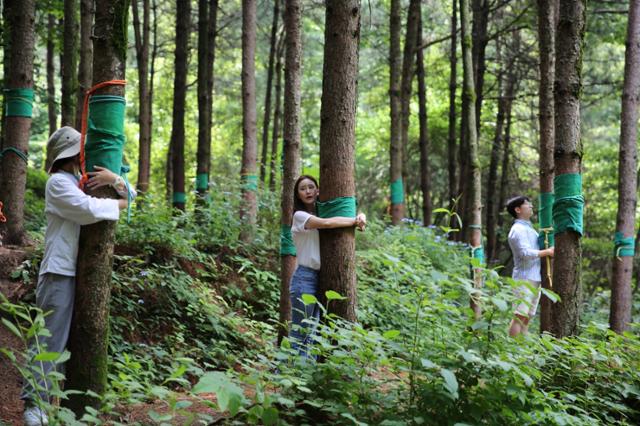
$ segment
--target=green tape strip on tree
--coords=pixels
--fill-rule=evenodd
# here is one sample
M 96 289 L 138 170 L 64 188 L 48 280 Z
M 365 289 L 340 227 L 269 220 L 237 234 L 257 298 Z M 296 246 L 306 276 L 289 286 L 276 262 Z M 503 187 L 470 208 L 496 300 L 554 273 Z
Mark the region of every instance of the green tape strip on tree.
M 198 173 L 196 177 L 196 188 L 198 192 L 204 192 L 208 190 L 208 182 L 209 178 L 207 173 Z
M 316 202 L 316 208 L 318 217 L 322 218 L 343 217 L 356 217 L 356 198 L 352 196 L 350 197 L 339 197 L 323 202 Z
M 185 204 L 186 202 L 186 194 L 183 192 L 174 192 L 173 195 L 172 200 L 173 198 L 173 203 L 180 204 Z
M 280 255 L 283 256 L 287 255 L 296 256 L 296 248 L 293 241 L 291 229 L 291 226 L 283 224 L 281 224 L 280 243 Z
M 472 247 L 471 250 L 472 258 L 473 258 L 477 259 L 480 263 L 480 265 L 484 265 L 485 263 L 485 259 L 483 246 L 480 246 L 476 247 Z
M 579 174 L 561 174 L 554 177 L 555 199 L 552 212 L 555 235 L 568 231 L 572 231 L 578 233 L 581 237 L 583 234 L 583 216 L 584 198 L 581 191 L 582 185 L 582 176 Z
M 538 213 L 540 229 L 538 240 L 539 249 L 545 249 L 554 246 L 553 221 L 553 206 L 555 197 L 553 193 L 546 192 L 539 195 L 539 206 Z
M 242 175 L 241 179 L 242 183 L 242 189 L 246 191 L 252 191 L 254 192 L 258 190 L 258 176 L 256 175 L 248 174 L 246 175 Z
M 390 184 L 390 196 L 392 204 L 404 204 L 404 195 L 403 182 L 401 177 Z
M 124 97 L 111 95 L 95 95 L 90 98 L 86 139 L 85 140 L 85 159 L 87 172 L 94 171 L 94 166 L 102 166 L 117 174 L 121 171 L 123 151 L 125 142 L 124 127 L 124 119 L 126 103 Z
M 633 257 L 635 253 L 635 241 L 633 236 L 625 238 L 624 237 L 622 232 L 616 232 L 614 239 L 614 257 Z
M 8 117 L 24 117 L 31 118 L 33 109 L 34 91 L 32 88 L 13 88 L 13 89 L 4 89 L 5 111 L 5 115 Z
M 12 152 L 26 163 L 28 164 L 28 154 L 14 147 L 8 147 L 0 151 L 0 159 L 9 152 Z

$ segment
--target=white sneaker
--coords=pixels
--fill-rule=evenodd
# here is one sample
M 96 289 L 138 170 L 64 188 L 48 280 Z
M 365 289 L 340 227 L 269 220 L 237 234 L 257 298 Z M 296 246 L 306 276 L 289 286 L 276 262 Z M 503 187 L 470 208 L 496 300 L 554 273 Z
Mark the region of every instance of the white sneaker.
M 45 412 L 36 406 L 30 406 L 25 409 L 23 414 L 24 424 L 26 426 L 48 426 L 48 418 Z

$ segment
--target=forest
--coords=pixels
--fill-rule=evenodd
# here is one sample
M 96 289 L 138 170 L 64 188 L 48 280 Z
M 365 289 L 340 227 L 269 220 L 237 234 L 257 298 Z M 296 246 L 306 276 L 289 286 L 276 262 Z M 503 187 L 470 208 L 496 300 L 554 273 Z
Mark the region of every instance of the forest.
M 2 113 L 0 141 L 0 425 L 634 425 L 640 424 L 640 257 L 637 253 L 638 119 L 640 100 L 640 0 L 1 0 Z

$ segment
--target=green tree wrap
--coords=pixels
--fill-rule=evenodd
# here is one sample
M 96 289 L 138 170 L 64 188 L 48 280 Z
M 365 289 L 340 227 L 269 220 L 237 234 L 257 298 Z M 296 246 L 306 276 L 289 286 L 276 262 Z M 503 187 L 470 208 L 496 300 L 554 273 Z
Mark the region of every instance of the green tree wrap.
M 208 174 L 206 173 L 198 173 L 196 177 L 196 188 L 199 192 L 203 192 L 207 191 L 208 187 Z
M 614 239 L 614 257 L 633 257 L 635 250 L 635 245 L 634 236 L 630 237 L 624 238 L 623 233 L 616 231 Z
M 582 183 L 582 176 L 579 174 L 561 174 L 554 177 L 555 199 L 553 206 L 553 213 L 554 235 L 569 231 L 577 232 L 581 237 L 583 234 L 583 214 L 584 198 L 581 191 Z
M 400 178 L 390 184 L 390 196 L 392 204 L 403 204 L 404 200 L 404 195 L 403 182 L 401 178 Z
M 28 164 L 28 155 L 24 152 L 14 147 L 8 147 L 0 151 L 0 161 L 5 154 L 6 156 L 6 153 L 11 152 L 13 153 L 20 158 L 26 163 Z
M 325 202 L 317 202 L 316 204 L 318 217 L 322 218 L 343 217 L 356 217 L 356 201 L 355 197 L 339 197 Z
M 541 193 L 539 197 L 539 206 L 538 213 L 540 229 L 540 233 L 538 239 L 539 249 L 545 249 L 554 246 L 553 221 L 553 215 L 554 193 Z M 545 238 L 547 241 L 548 245 L 545 244 Z
M 242 175 L 241 179 L 242 185 L 242 189 L 248 191 L 253 191 L 253 192 L 257 191 L 258 187 L 258 176 L 249 174 L 247 175 Z
M 281 224 L 280 243 L 280 255 L 283 256 L 287 255 L 296 256 L 296 248 L 293 241 L 291 230 L 291 226 L 283 224 Z
M 4 89 L 4 97 L 6 106 L 5 109 L 5 113 L 7 117 L 24 117 L 31 118 L 32 114 L 34 95 L 34 90 L 31 88 L 16 88 L 12 89 Z
M 472 258 L 478 259 L 481 265 L 484 265 L 485 261 L 484 255 L 484 251 L 483 246 L 479 246 L 477 247 L 472 247 L 471 250 Z
M 85 142 L 85 150 L 86 172 L 94 171 L 94 166 L 98 165 L 106 168 L 117 174 L 121 172 L 123 150 L 125 141 L 124 128 L 124 117 L 126 104 L 125 97 L 109 95 L 93 95 L 89 101 L 89 107 L 87 131 Z
M 186 194 L 183 192 L 174 192 L 173 195 L 173 203 L 177 203 L 184 204 L 186 203 Z

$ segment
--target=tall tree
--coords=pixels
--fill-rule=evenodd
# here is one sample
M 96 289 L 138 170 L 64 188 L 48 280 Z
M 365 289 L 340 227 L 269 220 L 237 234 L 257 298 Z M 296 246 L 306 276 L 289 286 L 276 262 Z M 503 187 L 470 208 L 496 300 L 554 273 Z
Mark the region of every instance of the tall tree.
M 424 57 L 423 49 L 417 49 L 416 55 L 417 69 L 416 71 L 418 83 L 419 113 L 419 136 L 420 158 L 420 182 L 422 194 L 422 203 L 423 223 L 425 227 L 431 224 L 431 219 L 432 207 L 430 191 L 431 191 L 431 182 L 429 158 L 430 143 L 428 131 L 427 108 L 427 102 L 425 76 Z M 423 26 L 422 19 L 419 19 L 417 37 L 417 44 L 422 45 L 422 32 Z M 421 9 L 417 13 L 421 16 Z
M 266 180 L 266 166 L 268 154 L 268 138 L 271 110 L 271 97 L 272 83 L 274 72 L 274 63 L 277 49 L 276 42 L 277 36 L 278 20 L 280 12 L 280 4 L 279 0 L 275 0 L 274 2 L 272 26 L 271 29 L 270 44 L 269 59 L 267 73 L 267 84 L 265 98 L 262 135 L 262 147 L 260 169 L 260 181 L 264 183 Z M 276 97 L 276 103 L 279 101 Z
M 254 232 L 253 227 L 256 221 L 257 213 L 257 178 L 256 171 L 257 149 L 256 104 L 255 59 L 256 35 L 256 0 L 242 0 L 242 94 L 243 116 L 243 145 L 241 174 L 242 186 L 242 195 L 243 201 L 241 205 L 240 214 L 241 219 L 246 226 L 241 234 L 241 239 L 246 242 L 250 242 L 253 238 Z
M 22 244 L 25 238 L 24 223 L 24 196 L 26 184 L 28 145 L 31 123 L 33 92 L 33 57 L 35 41 L 35 0 L 24 0 L 5 6 L 7 14 L 5 24 L 8 28 L 9 57 L 3 59 L 11 64 L 5 68 L 5 101 L 4 140 L 0 154 L 2 181 L 6 184 L 0 185 L 0 199 L 4 204 L 4 211 L 7 221 L 0 229 L 0 233 L 4 231 L 4 243 L 13 244 Z
M 186 202 L 185 185 L 184 151 L 185 141 L 185 115 L 186 87 L 189 44 L 191 4 L 191 0 L 177 0 L 176 28 L 175 63 L 173 115 L 171 136 L 173 207 L 184 211 Z
M 302 15 L 301 0 L 285 0 L 284 24 L 285 28 L 284 106 L 283 135 L 283 167 L 281 209 L 281 259 L 280 306 L 278 342 L 286 335 L 291 312 L 289 284 L 296 266 L 295 249 L 292 242 L 291 231 L 294 198 L 293 193 L 295 181 L 300 173 L 300 148 L 301 132 L 300 117 L 301 103 L 302 49 L 302 30 L 301 23 Z
M 457 197 L 456 178 L 456 104 L 457 72 L 457 56 L 456 52 L 457 46 L 457 0 L 452 0 L 451 33 L 450 60 L 449 95 L 449 111 L 448 134 L 447 152 L 448 168 L 448 193 L 450 204 L 450 209 L 453 209 L 453 200 Z M 451 227 L 456 227 L 460 225 L 452 222 Z
M 213 87 L 213 71 L 217 25 L 218 0 L 199 0 L 198 59 L 198 108 L 199 112 L 198 119 L 198 149 L 197 154 L 196 189 L 200 197 L 204 196 L 208 190 L 211 156 L 211 139 Z
M 390 17 L 390 44 L 389 57 L 390 81 L 390 182 L 391 219 L 394 225 L 400 224 L 404 214 L 404 196 L 402 174 L 403 154 L 402 147 L 401 100 L 400 89 L 401 67 L 401 0 L 391 0 Z
M 57 112 L 55 96 L 55 61 L 54 63 L 55 53 L 56 25 L 54 13 L 49 13 L 47 16 L 47 35 L 46 58 L 47 91 L 48 100 L 47 98 L 49 129 L 49 136 L 57 129 Z M 45 161 L 45 169 L 48 170 L 48 161 Z
M 618 185 L 618 208 L 616 224 L 616 254 L 613 260 L 613 275 L 611 291 L 610 328 L 616 332 L 621 333 L 628 329 L 631 321 L 632 298 L 631 289 L 631 282 L 633 270 L 634 238 L 634 228 L 637 199 L 637 141 L 638 109 L 640 101 L 640 0 L 631 0 L 629 8 L 625 61 L 624 84 L 622 98 L 622 110 L 621 114 Z
M 93 46 L 91 38 L 93 25 L 94 5 L 94 0 L 80 0 L 80 57 L 78 69 L 78 87 L 76 109 L 76 118 L 75 125 L 76 129 L 81 129 L 82 109 L 85 93 L 91 86 L 92 74 Z
M 323 84 L 321 106 L 320 149 L 320 201 L 325 202 L 342 197 L 355 197 L 355 130 L 356 118 L 359 38 L 360 34 L 360 0 L 326 0 L 324 47 Z M 348 320 L 355 320 L 357 300 L 355 266 L 355 241 L 354 228 L 324 229 L 320 235 L 320 251 L 322 262 L 320 273 L 320 295 L 322 300 L 327 290 L 334 290 L 347 299 L 339 301 L 332 301 L 328 310 Z
M 581 301 L 581 247 L 580 238 L 582 234 L 583 199 L 581 193 L 581 169 L 582 147 L 580 131 L 580 98 L 582 87 L 582 55 L 586 16 L 584 0 L 561 0 L 555 45 L 556 53 L 556 68 L 554 88 L 555 118 L 555 145 L 554 154 L 556 175 L 554 179 L 555 201 L 553 206 L 556 255 L 553 276 L 554 289 L 561 299 L 553 308 L 551 330 L 558 338 L 578 333 L 579 309 Z
M 270 168 L 269 187 L 271 191 L 275 190 L 276 175 L 277 169 L 276 165 L 277 161 L 278 145 L 280 137 L 281 124 L 282 84 L 282 58 L 284 47 L 283 39 L 281 38 L 278 44 L 277 50 L 276 73 L 275 109 L 274 113 L 274 117 L 271 149 Z
M 109 308 L 116 223 L 112 221 L 103 221 L 95 224 L 81 227 L 76 278 L 76 289 L 74 305 L 74 319 L 71 326 L 68 348 L 72 355 L 67 366 L 67 388 L 90 391 L 100 395 L 104 392 L 107 382 L 109 319 Z M 96 0 L 95 25 L 93 33 L 94 50 L 101 53 L 93 56 L 93 85 L 114 80 L 123 80 L 125 76 L 128 17 L 128 0 Z M 78 415 L 82 415 L 85 406 L 97 407 L 100 403 L 99 399 L 84 393 L 71 395 L 65 403 Z M 111 122 L 116 128 L 110 129 L 108 138 L 117 135 L 124 140 L 124 107 L 120 112 L 122 117 L 112 117 Z M 108 85 L 95 91 L 96 95 L 124 96 L 124 85 Z M 115 191 L 109 187 L 103 187 L 96 190 L 86 190 L 91 196 L 116 198 Z M 104 142 L 98 137 L 97 146 Z
M 554 141 L 555 135 L 553 85 L 555 69 L 555 40 L 557 0 L 538 0 L 538 35 L 540 56 L 539 71 L 540 75 L 539 94 L 540 157 L 539 164 L 540 194 L 552 194 L 554 190 L 553 184 L 554 172 Z M 550 331 L 551 323 L 551 312 L 553 305 L 550 299 L 542 295 L 540 301 L 540 324 L 541 332 Z M 542 200 L 539 207 L 539 217 L 543 235 L 547 234 L 547 242 L 552 236 L 551 205 L 547 207 L 542 207 Z M 549 278 L 552 266 L 552 259 L 548 256 L 542 263 L 541 267 L 542 287 L 551 290 L 552 282 Z M 541 195 L 541 199 L 545 197 L 550 198 L 549 195 Z M 549 203 L 551 199 L 544 202 Z
M 512 103 L 514 98 L 516 81 L 517 76 L 514 69 L 507 70 L 505 94 L 504 93 L 505 103 L 504 109 L 505 121 L 502 153 L 501 170 L 500 185 L 499 189 L 498 206 L 505 206 L 506 202 L 507 193 L 509 185 L 509 177 L 511 142 L 512 116 Z M 497 225 L 500 229 L 503 224 L 503 215 L 498 215 L 497 220 Z M 499 241 L 496 240 L 496 251 L 499 251 Z
M 142 0 L 142 23 L 140 19 L 139 4 L 138 0 L 132 0 L 131 5 L 132 10 L 136 57 L 138 65 L 138 97 L 139 109 L 138 113 L 139 133 L 139 147 L 138 170 L 137 189 L 142 194 L 148 191 L 149 186 L 150 172 L 151 133 L 152 129 L 151 106 L 151 99 L 149 95 L 149 64 L 150 42 L 150 0 Z
M 77 77 L 78 51 L 78 35 L 79 31 L 78 14 L 78 0 L 64 0 L 63 42 L 62 63 L 61 61 L 62 87 L 61 106 L 62 126 L 74 126 L 76 122 L 76 110 L 78 83 Z
M 475 118 L 475 105 L 473 101 L 475 94 L 474 78 L 472 56 L 472 38 L 469 32 L 470 26 L 470 14 L 468 0 L 460 0 L 460 18 L 463 70 L 463 103 L 467 103 L 466 117 L 465 138 L 469 151 L 470 182 L 468 186 L 471 192 L 469 208 L 471 213 L 469 226 L 470 230 L 468 242 L 474 253 L 474 258 L 482 249 L 481 218 L 482 211 L 481 198 L 481 175 L 478 154 L 478 145 Z M 479 289 L 482 285 L 482 275 L 480 269 L 474 269 L 474 286 Z M 472 307 L 477 317 L 480 315 L 480 305 L 472 298 Z
M 473 19 L 472 20 L 472 34 L 473 42 L 472 51 L 475 87 L 475 105 L 476 127 L 476 133 L 480 135 L 481 112 L 483 100 L 484 80 L 484 76 L 486 69 L 486 49 L 489 40 L 488 33 L 489 16 L 492 3 L 488 0 L 472 0 Z

